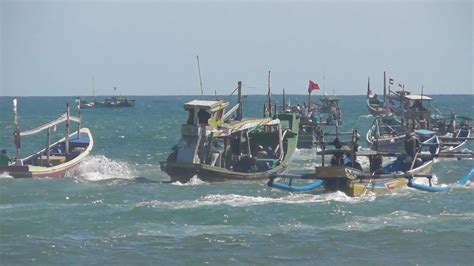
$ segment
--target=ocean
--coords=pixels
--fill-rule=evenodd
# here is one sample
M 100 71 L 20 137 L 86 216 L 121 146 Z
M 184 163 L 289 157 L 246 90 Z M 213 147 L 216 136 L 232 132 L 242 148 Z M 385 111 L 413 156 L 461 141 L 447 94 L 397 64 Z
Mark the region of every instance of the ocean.
M 182 105 L 196 96 L 137 96 L 135 108 L 82 110 L 83 126 L 91 129 L 95 143 L 92 154 L 65 179 L 13 179 L 6 175 L 0 177 L 0 265 L 34 264 L 75 265 L 119 264 L 166 265 L 224 265 L 231 264 L 274 265 L 343 265 L 472 265 L 474 257 L 474 185 L 463 186 L 455 184 L 456 180 L 465 175 L 474 165 L 474 160 L 437 159 L 433 170 L 440 183 L 453 186 L 449 192 L 429 193 L 408 189 L 385 195 L 370 194 L 357 198 L 351 198 L 340 192 L 291 193 L 269 188 L 265 181 L 209 183 L 194 178 L 188 183 L 168 183 L 169 177 L 159 169 L 159 161 L 165 159 L 180 136 L 180 126 L 187 118 Z M 70 101 L 73 115 L 77 114 L 73 97 L 19 97 L 18 102 L 20 129 L 30 129 L 64 113 L 66 101 Z M 342 96 L 343 131 L 358 127 L 363 138 L 373 120 L 365 107 L 365 96 Z M 474 95 L 435 95 L 431 106 L 447 112 L 474 117 Z M 11 97 L 0 97 L 0 148 L 6 148 L 10 155 L 14 154 Z M 316 164 L 314 149 L 298 149 L 293 157 L 288 173 L 311 172 Z M 260 117 L 266 96 L 248 96 L 245 100 L 244 116 Z M 22 156 L 27 155 L 43 147 L 46 142 L 46 134 L 22 138 Z M 304 95 L 289 95 L 291 103 L 304 102 L 308 97 Z M 464 147 L 464 151 L 474 151 L 474 144 L 473 140 Z M 53 135 L 58 138 L 64 131 L 64 127 L 58 127 Z M 274 101 L 281 103 L 281 96 L 274 95 Z

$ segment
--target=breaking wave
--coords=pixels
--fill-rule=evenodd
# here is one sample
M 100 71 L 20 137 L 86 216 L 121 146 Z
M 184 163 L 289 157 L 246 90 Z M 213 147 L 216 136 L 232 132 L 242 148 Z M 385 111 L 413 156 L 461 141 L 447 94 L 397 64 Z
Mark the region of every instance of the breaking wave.
M 371 194 L 361 197 L 350 197 L 342 192 L 335 192 L 317 195 L 307 194 L 292 194 L 282 197 L 275 198 L 273 197 L 251 196 L 232 194 L 223 195 L 221 194 L 212 194 L 206 195 L 195 200 L 175 201 L 164 201 L 154 200 L 141 202 L 137 204 L 137 207 L 148 207 L 174 209 L 188 209 L 213 206 L 227 205 L 233 207 L 241 207 L 257 205 L 272 204 L 307 204 L 333 201 L 340 202 L 355 203 L 366 202 L 375 200 L 375 195 Z
M 181 183 L 180 181 L 176 181 L 170 184 L 180 186 L 193 186 L 197 185 L 208 184 L 204 181 L 203 181 L 196 176 L 198 175 L 194 175 L 189 181 L 185 183 Z
M 5 172 L 4 173 L 0 173 L 0 179 L 11 179 L 14 177 L 8 174 L 10 173 Z
M 79 166 L 74 169 L 71 175 L 75 178 L 80 181 L 98 181 L 114 179 L 124 179 L 129 180 L 133 179 L 133 171 L 127 163 L 119 161 L 115 161 L 108 158 L 102 155 L 96 155 L 94 156 L 90 156 L 83 160 Z

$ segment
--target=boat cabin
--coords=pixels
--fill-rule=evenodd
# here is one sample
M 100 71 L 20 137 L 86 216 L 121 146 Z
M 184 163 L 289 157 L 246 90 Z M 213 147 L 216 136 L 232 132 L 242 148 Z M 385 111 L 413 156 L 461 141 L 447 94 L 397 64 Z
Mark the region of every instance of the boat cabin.
M 203 100 L 194 100 L 184 104 L 184 109 L 188 112 L 187 125 L 194 125 L 196 126 L 201 125 L 212 126 L 214 127 L 222 124 L 225 111 L 225 108 L 230 104 L 221 100 L 217 101 Z

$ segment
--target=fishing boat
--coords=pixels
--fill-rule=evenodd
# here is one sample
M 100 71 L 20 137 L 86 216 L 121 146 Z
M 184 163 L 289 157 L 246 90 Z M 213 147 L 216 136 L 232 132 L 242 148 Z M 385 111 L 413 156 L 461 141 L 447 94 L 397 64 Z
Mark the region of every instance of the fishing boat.
M 383 97 L 381 100 L 379 97 L 376 93 L 373 93 L 370 87 L 370 77 L 368 78 L 367 95 L 367 107 L 370 114 L 376 117 L 381 116 L 385 116 L 392 115 L 389 108 L 387 104 L 386 93 L 387 89 L 386 88 L 386 72 L 384 72 L 384 90 Z
M 375 193 L 387 193 L 401 188 L 413 183 L 413 178 L 427 178 L 431 181 L 432 175 L 433 157 L 430 151 L 430 146 L 422 146 L 422 148 L 415 156 L 409 157 L 405 154 L 401 153 L 386 153 L 369 150 L 365 151 L 356 151 L 354 148 L 344 147 L 320 151 L 316 153 L 322 157 L 322 165 L 315 168 L 315 172 L 301 175 L 274 175 L 269 180 L 268 185 L 275 188 L 290 191 L 309 191 L 322 186 L 325 192 L 337 191 L 341 191 L 352 197 L 361 196 L 370 192 Z M 365 156 L 369 158 L 370 166 L 365 169 L 357 162 L 357 157 Z M 396 159 L 391 161 L 382 167 L 383 157 L 395 156 Z M 331 156 L 331 162 L 329 166 L 325 164 L 325 156 Z M 297 184 L 302 181 L 304 184 Z M 430 139 L 431 144 L 434 139 Z M 311 183 L 307 182 L 311 179 Z
M 296 147 L 298 133 L 299 121 L 295 113 L 282 113 L 267 117 L 254 119 L 248 118 L 243 118 L 243 110 L 241 88 L 241 82 L 238 82 L 238 103 L 226 113 L 225 108 L 230 104 L 221 100 L 210 101 L 202 100 L 194 100 L 184 104 L 184 108 L 188 113 L 188 119 L 181 127 L 181 138 L 166 161 L 160 162 L 161 167 L 170 177 L 172 181 L 188 182 L 194 175 L 207 182 L 234 180 L 258 180 L 267 179 L 270 175 L 284 171 Z M 233 113 L 237 113 L 234 119 L 230 119 Z
M 113 95 L 113 96 L 105 98 L 103 101 L 99 101 L 95 99 L 91 101 L 86 100 L 82 99 L 81 102 L 81 107 L 82 109 L 103 108 L 115 108 L 130 107 L 134 107 L 135 103 L 135 100 L 122 96 L 117 96 Z M 117 89 L 117 87 L 114 87 L 114 94 Z
M 399 119 L 394 116 L 384 116 L 380 117 L 376 117 L 372 125 L 369 129 L 366 135 L 366 140 L 372 150 L 383 151 L 392 151 L 399 152 L 404 150 L 403 144 L 405 140 L 407 132 L 410 132 L 401 122 Z
M 303 105 L 299 104 L 291 106 L 286 106 L 285 94 L 283 94 L 284 111 L 296 113 L 300 118 L 300 124 L 297 148 L 312 148 L 317 144 L 318 140 L 321 136 L 322 131 L 322 127 L 329 126 L 337 127 L 343 124 L 342 111 L 340 107 L 340 98 L 333 96 L 329 96 L 325 95 L 320 98 L 320 104 L 311 101 L 311 94 L 309 94 L 308 103 Z
M 16 149 L 16 156 L 14 162 L 6 166 L 0 166 L 0 173 L 5 173 L 15 178 L 58 178 L 63 177 L 76 166 L 85 158 L 86 158 L 92 149 L 94 144 L 93 138 L 91 132 L 88 128 L 81 128 L 81 122 L 80 111 L 78 117 L 70 116 L 70 109 L 68 104 L 66 113 L 60 116 L 56 119 L 31 130 L 19 131 L 18 118 L 16 108 L 17 102 L 14 98 L 15 127 L 14 136 L 14 142 Z M 47 133 L 47 143 L 45 148 L 33 154 L 23 158 L 20 157 L 21 141 L 22 136 L 23 137 L 37 134 L 44 131 Z M 57 125 L 65 123 L 65 136 L 61 139 L 51 144 L 51 133 Z M 78 124 L 77 131 L 70 134 L 69 130 L 71 121 Z

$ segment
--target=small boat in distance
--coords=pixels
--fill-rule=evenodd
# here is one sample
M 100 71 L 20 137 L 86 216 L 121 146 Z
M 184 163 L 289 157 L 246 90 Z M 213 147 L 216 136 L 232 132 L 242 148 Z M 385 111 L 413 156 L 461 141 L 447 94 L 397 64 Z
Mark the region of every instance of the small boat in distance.
M 121 96 L 117 96 L 113 95 L 113 96 L 105 98 L 104 101 L 99 101 L 95 99 L 91 101 L 83 100 L 81 100 L 81 108 L 85 109 L 100 108 L 115 108 L 130 107 L 134 107 L 135 101 L 134 99 L 130 99 L 127 97 Z M 114 87 L 114 95 L 117 88 L 118 87 Z
M 17 111 L 16 110 L 17 101 L 15 98 L 13 102 L 15 117 L 14 143 L 16 148 L 16 154 L 14 162 L 8 164 L 0 167 L 0 173 L 4 173 L 16 178 L 43 178 L 47 177 L 54 178 L 60 178 L 65 176 L 67 172 L 71 170 L 75 167 L 89 154 L 92 149 L 94 144 L 92 134 L 88 128 L 81 128 L 80 109 L 78 117 L 70 116 L 70 111 L 69 104 L 67 104 L 67 111 L 56 119 L 31 130 L 19 131 Z M 47 144 L 45 148 L 33 154 L 21 159 L 20 157 L 21 141 L 21 137 L 32 135 L 42 132 L 47 131 Z M 55 127 L 61 123 L 65 123 L 66 131 L 65 136 L 57 142 L 51 144 L 51 132 Z M 69 131 L 70 122 L 74 122 L 78 124 L 78 130 L 70 134 Z

